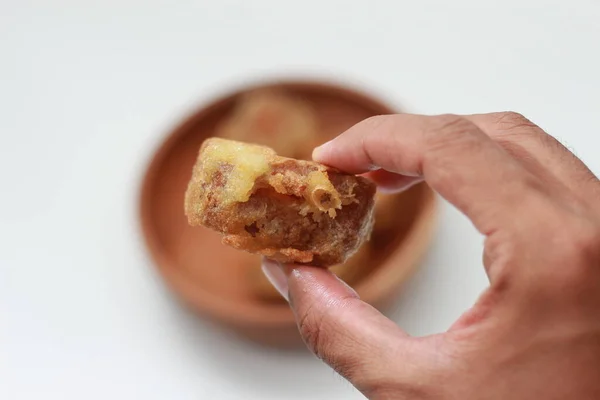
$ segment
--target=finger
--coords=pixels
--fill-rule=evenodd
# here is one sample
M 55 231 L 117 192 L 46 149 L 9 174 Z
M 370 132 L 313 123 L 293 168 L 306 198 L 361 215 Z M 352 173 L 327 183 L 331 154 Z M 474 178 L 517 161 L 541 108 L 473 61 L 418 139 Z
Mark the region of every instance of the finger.
M 390 172 L 383 169 L 368 172 L 362 175 L 374 182 L 377 186 L 379 191 L 386 193 L 393 193 L 405 190 L 422 181 L 420 178 L 407 176 Z
M 536 178 L 470 121 L 462 117 L 449 115 L 431 117 L 402 114 L 370 118 L 356 125 L 336 138 L 315 150 L 313 159 L 351 173 L 362 173 L 382 168 L 393 173 L 424 178 L 430 186 L 467 215 L 481 232 L 486 235 L 515 219 L 515 214 L 527 208 L 514 206 L 539 201 L 539 194 L 543 189 Z
M 582 193 L 584 198 L 589 196 L 590 191 L 597 193 L 600 189 L 598 179 L 580 159 L 553 137 L 545 132 L 539 127 L 520 114 L 512 112 L 501 112 L 495 113 L 463 116 L 474 123 L 510 154 L 520 162 L 531 172 L 549 184 L 569 189 L 574 194 Z
M 366 394 L 389 382 L 406 382 L 406 389 L 423 368 L 425 361 L 432 361 L 423 341 L 411 338 L 392 322 L 372 307 L 360 300 L 355 292 L 327 269 L 303 266 L 282 266 L 275 262 L 264 259 L 263 269 L 269 279 L 280 292 L 289 293 L 289 299 L 302 337 L 310 350 Z

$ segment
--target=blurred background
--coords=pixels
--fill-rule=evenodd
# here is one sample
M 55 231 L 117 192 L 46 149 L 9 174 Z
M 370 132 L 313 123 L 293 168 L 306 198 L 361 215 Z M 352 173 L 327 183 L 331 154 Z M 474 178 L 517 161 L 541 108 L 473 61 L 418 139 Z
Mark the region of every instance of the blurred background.
M 0 0 L 0 313 L 0 399 L 103 399 L 107 398 L 184 399 L 362 399 L 351 386 L 305 351 L 286 351 L 247 342 L 184 309 L 158 275 L 140 234 L 138 214 L 140 183 L 151 156 L 168 133 L 197 108 L 248 83 L 277 79 L 316 79 L 361 90 L 404 111 L 420 113 L 473 113 L 513 110 L 524 114 L 571 148 L 596 174 L 600 173 L 600 48 L 600 3 L 594 0 L 554 1 L 332 1 L 133 1 L 66 1 Z M 450 206 L 442 203 L 438 226 L 426 257 L 406 285 L 389 315 L 412 335 L 423 335 L 443 331 L 473 302 L 488 283 L 481 265 L 482 239 L 464 217 Z

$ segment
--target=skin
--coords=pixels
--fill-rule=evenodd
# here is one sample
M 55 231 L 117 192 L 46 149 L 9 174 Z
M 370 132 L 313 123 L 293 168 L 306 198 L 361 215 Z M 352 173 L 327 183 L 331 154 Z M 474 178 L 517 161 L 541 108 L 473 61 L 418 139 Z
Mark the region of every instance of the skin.
M 352 173 L 365 173 L 386 190 L 400 190 L 423 180 L 471 219 L 475 227 L 486 237 L 482 261 L 491 283 L 472 308 L 464 313 L 446 332 L 424 337 L 412 337 L 369 305 L 361 301 L 355 292 L 327 270 L 305 266 L 281 265 L 264 259 L 263 271 L 284 297 L 288 299 L 296 317 L 301 334 L 310 350 L 348 380 L 369 399 L 524 399 L 600 399 L 600 182 L 580 160 L 540 128 L 519 114 L 509 112 L 466 116 L 445 115 L 439 116 L 398 115 L 380 116 L 365 120 L 316 150 L 312 156 L 315 160 Z

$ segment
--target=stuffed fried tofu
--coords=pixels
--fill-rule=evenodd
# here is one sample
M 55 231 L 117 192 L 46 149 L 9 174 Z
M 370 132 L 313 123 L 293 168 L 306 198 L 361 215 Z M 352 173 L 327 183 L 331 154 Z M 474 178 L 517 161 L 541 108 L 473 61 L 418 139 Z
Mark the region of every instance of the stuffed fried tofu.
M 219 138 L 209 138 L 202 144 L 185 197 L 185 212 L 189 222 L 193 226 L 202 225 L 224 234 L 223 243 L 238 249 L 265 256 L 281 262 L 328 266 L 343 263 L 369 238 L 373 225 L 375 185 L 363 177 L 345 174 L 315 162 L 292 159 L 278 156 L 271 148 Z

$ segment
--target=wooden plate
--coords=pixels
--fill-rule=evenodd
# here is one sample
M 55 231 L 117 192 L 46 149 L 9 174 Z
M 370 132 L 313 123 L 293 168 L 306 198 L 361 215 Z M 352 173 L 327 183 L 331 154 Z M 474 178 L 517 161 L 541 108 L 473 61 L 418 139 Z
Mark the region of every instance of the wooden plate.
M 259 261 L 257 257 L 222 245 L 220 235 L 208 229 L 188 226 L 183 210 L 184 194 L 200 145 L 205 138 L 215 135 L 216 126 L 231 114 L 236 102 L 243 94 L 256 89 L 273 89 L 299 97 L 311 105 L 317 114 L 321 142 L 325 142 L 360 121 L 371 116 L 393 113 L 392 109 L 376 100 L 352 90 L 327 84 L 307 82 L 277 82 L 243 89 L 201 108 L 170 133 L 154 155 L 143 179 L 140 201 L 140 215 L 142 230 L 149 250 L 161 275 L 169 286 L 186 303 L 201 314 L 247 337 L 271 344 L 291 344 L 300 343 L 293 316 L 286 303 L 276 297 L 262 296 L 257 290 Z M 436 204 L 434 194 L 428 186 L 420 184 L 401 194 L 392 196 L 382 196 L 382 202 L 387 204 L 380 214 L 371 243 L 371 262 L 354 264 L 352 285 L 363 299 L 380 309 L 392 300 L 428 245 L 433 227 Z

